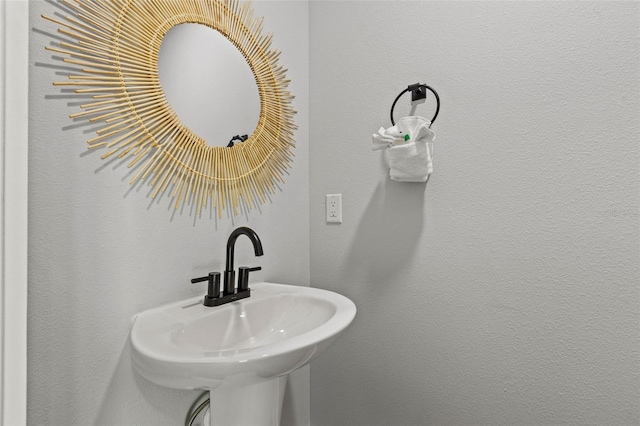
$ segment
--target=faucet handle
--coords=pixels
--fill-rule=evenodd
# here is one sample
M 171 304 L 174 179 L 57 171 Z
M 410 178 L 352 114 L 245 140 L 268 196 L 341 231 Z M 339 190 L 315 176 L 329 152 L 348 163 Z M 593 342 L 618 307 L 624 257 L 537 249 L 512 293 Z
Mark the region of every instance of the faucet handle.
M 257 271 L 263 269 L 260 267 L 255 267 L 251 268 L 247 267 L 238 267 L 238 284 L 237 291 L 239 292 L 248 290 L 249 272 Z
M 219 297 L 220 293 L 220 272 L 211 272 L 205 277 L 195 278 L 191 280 L 191 283 L 197 283 L 205 281 L 208 281 L 208 286 L 207 293 L 204 297 L 204 301 L 203 302 L 205 306 L 214 306 L 213 301 Z

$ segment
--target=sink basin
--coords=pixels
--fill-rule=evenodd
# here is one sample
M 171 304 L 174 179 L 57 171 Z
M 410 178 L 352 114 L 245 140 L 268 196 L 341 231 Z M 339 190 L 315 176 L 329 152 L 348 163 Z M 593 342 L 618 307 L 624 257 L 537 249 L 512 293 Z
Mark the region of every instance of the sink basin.
M 202 297 L 193 298 L 145 311 L 135 316 L 130 335 L 132 360 L 135 368 L 143 377 L 156 384 L 170 388 L 215 390 L 225 388 L 215 399 L 219 409 L 214 411 L 212 394 L 212 414 L 226 410 L 231 417 L 235 409 L 247 412 L 246 408 L 236 407 L 238 399 L 246 401 L 247 395 L 252 394 L 250 405 L 256 404 L 255 398 L 273 398 L 274 394 L 280 400 L 267 402 L 264 408 L 273 411 L 271 405 L 281 403 L 286 375 L 310 362 L 332 344 L 354 319 L 356 311 L 354 303 L 342 295 L 321 289 L 265 282 L 251 285 L 251 297 L 217 307 L 207 307 L 202 304 Z M 252 418 L 245 417 L 234 420 L 226 419 L 223 424 L 254 424 Z M 279 409 L 265 424 L 276 424 Z M 255 414 L 255 418 L 266 419 L 270 416 L 264 412 Z

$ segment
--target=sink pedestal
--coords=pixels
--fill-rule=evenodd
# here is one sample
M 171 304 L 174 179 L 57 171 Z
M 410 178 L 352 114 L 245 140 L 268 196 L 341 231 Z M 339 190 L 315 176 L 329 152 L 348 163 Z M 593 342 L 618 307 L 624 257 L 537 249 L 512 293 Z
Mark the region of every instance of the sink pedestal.
M 287 376 L 281 376 L 255 384 L 225 382 L 215 389 L 210 391 L 209 426 L 279 426 Z

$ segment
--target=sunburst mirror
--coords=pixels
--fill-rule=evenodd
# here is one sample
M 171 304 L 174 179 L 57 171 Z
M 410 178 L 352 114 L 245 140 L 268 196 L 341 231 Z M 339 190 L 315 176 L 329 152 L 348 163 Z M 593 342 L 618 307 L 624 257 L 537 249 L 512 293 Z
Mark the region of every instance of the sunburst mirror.
M 42 16 L 58 26 L 58 31 L 67 39 L 45 49 L 61 55 L 64 61 L 78 68 L 79 72 L 53 84 L 59 86 L 71 86 L 78 95 L 92 98 L 79 111 L 70 115 L 72 119 L 82 119 L 101 124 L 94 137 L 87 141 L 89 148 L 101 148 L 106 151 L 101 158 L 129 158 L 128 166 L 136 169 L 130 184 L 145 178 L 153 188 L 152 197 L 169 190 L 177 208 L 184 204 L 193 204 L 199 217 L 203 208 L 212 207 L 221 217 L 223 209 L 229 209 L 235 215 L 245 208 L 249 210 L 266 202 L 270 193 L 274 193 L 292 160 L 295 144 L 293 133 L 296 128 L 293 118 L 296 112 L 292 107 L 293 96 L 288 89 L 287 70 L 278 64 L 280 52 L 271 48 L 273 34 L 263 34 L 263 18 L 255 17 L 251 4 L 233 0 L 62 0 L 68 14 L 58 19 Z M 212 145 L 185 125 L 168 102 L 160 82 L 158 67 L 160 48 L 164 37 L 171 28 L 184 23 L 202 24 L 217 31 L 229 40 L 244 57 L 254 76 L 260 100 L 260 112 L 256 129 L 246 140 L 231 147 Z

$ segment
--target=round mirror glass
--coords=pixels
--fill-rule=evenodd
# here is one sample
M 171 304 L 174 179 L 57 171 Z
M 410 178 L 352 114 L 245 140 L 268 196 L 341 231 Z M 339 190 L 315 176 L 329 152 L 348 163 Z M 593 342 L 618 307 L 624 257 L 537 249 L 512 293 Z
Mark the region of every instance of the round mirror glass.
M 158 70 L 161 86 L 169 103 L 180 119 L 189 129 L 202 138 L 211 146 L 226 146 L 235 135 L 246 135 L 251 136 L 258 123 L 260 112 L 260 99 L 255 77 L 244 57 L 227 38 L 214 29 L 198 23 L 184 23 L 172 27 L 163 38 L 159 53 Z

